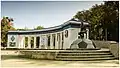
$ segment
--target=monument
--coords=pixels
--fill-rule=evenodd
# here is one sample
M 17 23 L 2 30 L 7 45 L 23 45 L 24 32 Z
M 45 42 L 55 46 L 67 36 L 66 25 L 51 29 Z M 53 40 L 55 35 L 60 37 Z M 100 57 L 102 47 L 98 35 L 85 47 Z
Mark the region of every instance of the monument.
M 86 33 L 89 31 L 85 28 L 87 27 L 84 27 L 84 23 L 82 21 L 80 27 L 81 28 L 80 32 L 77 34 L 79 35 L 77 40 L 73 41 L 73 42 L 70 47 L 70 49 L 77 49 L 81 48 L 79 49 L 84 48 L 82 49 L 87 48 L 89 49 L 90 48 L 96 48 L 92 41 L 88 38 L 87 38 L 84 36 L 90 33 Z

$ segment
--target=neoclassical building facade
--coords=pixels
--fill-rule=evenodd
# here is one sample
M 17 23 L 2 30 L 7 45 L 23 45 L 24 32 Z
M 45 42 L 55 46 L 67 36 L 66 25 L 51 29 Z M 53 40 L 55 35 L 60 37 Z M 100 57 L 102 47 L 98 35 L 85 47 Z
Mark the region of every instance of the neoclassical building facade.
M 31 49 L 37 48 L 40 49 L 65 49 L 70 48 L 70 47 L 74 40 L 75 42 L 76 38 L 77 40 L 79 36 L 78 34 L 81 30 L 81 21 L 68 21 L 58 26 L 47 28 L 46 28 L 39 30 L 35 30 L 19 31 L 8 31 L 8 40 L 7 47 L 10 48 L 16 48 Z M 86 29 L 86 33 L 84 35 L 84 39 L 89 39 L 89 23 L 85 22 L 83 22 L 84 26 Z

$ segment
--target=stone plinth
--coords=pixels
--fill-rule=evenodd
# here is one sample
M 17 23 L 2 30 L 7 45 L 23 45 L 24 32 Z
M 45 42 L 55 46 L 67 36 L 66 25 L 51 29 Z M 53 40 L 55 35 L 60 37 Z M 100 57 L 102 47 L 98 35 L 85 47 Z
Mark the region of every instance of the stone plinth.
M 70 47 L 71 49 L 74 48 L 78 48 L 76 49 L 81 48 L 96 48 L 91 40 L 87 39 L 85 39 L 81 40 L 83 39 L 79 39 L 75 40 L 71 45 Z

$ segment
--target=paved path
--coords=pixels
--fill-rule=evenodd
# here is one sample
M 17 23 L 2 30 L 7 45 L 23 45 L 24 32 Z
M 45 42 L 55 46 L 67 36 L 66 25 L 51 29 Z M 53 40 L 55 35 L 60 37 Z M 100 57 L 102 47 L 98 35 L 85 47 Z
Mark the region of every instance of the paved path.
M 1 55 L 2 55 L 1 58 L 1 66 L 2 68 L 7 67 L 13 68 L 13 67 L 17 68 L 15 67 L 21 67 L 19 68 L 24 67 L 65 67 L 63 68 L 70 67 L 74 68 L 72 67 L 77 68 L 75 67 L 80 68 L 87 68 L 85 67 L 89 68 L 87 67 L 92 68 L 114 68 L 112 67 L 116 68 L 120 68 L 118 67 L 119 65 L 119 61 L 117 60 L 109 60 L 95 61 L 62 61 L 48 60 L 38 60 L 32 59 L 20 58 L 17 56 L 15 51 L 0 51 L 2 52 Z

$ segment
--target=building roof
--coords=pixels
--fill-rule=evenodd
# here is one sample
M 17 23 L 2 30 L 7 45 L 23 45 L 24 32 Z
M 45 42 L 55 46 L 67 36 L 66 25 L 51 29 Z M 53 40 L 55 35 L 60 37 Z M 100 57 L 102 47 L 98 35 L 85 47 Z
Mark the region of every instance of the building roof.
M 49 31 L 53 31 L 57 30 L 66 29 L 64 28 L 70 25 L 74 25 L 72 26 L 75 27 L 80 28 L 81 22 L 82 21 L 72 21 L 70 20 L 60 25 L 52 27 L 46 28 L 39 30 L 30 30 L 22 31 L 24 30 L 18 31 L 20 30 L 12 31 L 8 31 L 8 35 L 10 33 L 23 33 L 36 32 L 40 32 Z M 89 23 L 85 22 L 82 23 L 86 26 L 89 26 Z

